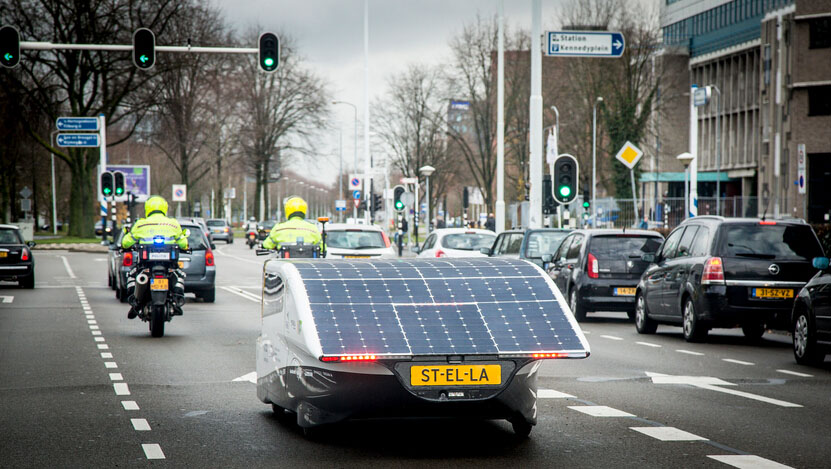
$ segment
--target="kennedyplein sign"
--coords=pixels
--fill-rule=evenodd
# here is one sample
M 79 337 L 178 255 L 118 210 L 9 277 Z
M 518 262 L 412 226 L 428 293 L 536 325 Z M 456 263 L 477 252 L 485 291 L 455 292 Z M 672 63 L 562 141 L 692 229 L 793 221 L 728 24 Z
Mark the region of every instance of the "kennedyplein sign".
M 546 36 L 546 44 L 545 51 L 548 56 L 591 57 L 602 58 L 617 58 L 621 56 L 625 48 L 625 41 L 623 35 L 618 32 L 592 31 L 547 31 Z

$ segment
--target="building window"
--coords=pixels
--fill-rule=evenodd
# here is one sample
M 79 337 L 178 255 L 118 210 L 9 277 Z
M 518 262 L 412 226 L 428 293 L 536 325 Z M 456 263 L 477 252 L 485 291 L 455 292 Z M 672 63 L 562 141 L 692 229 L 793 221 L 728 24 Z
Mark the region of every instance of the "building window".
M 809 25 L 809 35 L 810 39 L 809 48 L 813 49 L 826 48 L 831 47 L 831 17 L 825 17 L 823 18 L 818 18 L 810 20 Z
M 819 86 L 808 88 L 808 116 L 824 116 L 831 115 L 831 86 Z

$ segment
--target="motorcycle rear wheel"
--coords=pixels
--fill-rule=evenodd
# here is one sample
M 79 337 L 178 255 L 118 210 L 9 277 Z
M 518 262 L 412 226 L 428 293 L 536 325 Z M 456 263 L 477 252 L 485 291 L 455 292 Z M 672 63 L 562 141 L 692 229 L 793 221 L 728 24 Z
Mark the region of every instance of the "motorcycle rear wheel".
M 165 305 L 153 305 L 152 307 L 150 319 L 149 323 L 149 327 L 152 337 L 161 337 L 164 335 L 165 319 Z

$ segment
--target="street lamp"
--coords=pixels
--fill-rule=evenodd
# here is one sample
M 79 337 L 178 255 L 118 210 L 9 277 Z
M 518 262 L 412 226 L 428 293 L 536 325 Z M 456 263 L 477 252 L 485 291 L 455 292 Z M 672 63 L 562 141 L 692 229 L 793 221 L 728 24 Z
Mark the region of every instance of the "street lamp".
M 721 134 L 720 122 L 721 106 L 721 94 L 719 88 L 715 85 L 711 85 L 707 87 L 710 88 L 716 92 L 718 96 L 718 101 L 717 106 L 715 123 L 716 127 L 716 206 L 716 215 L 720 215 L 720 196 L 721 154 L 721 144 L 720 140 Z
M 430 190 L 429 179 L 430 175 L 434 173 L 435 169 L 434 167 L 427 165 L 420 168 L 419 172 L 425 176 L 426 180 L 426 202 L 427 228 L 428 234 L 430 231 L 431 214 L 430 199 Z M 416 205 L 418 202 L 416 200 Z
M 603 97 L 598 96 L 595 101 L 593 108 L 593 123 L 592 130 L 593 134 L 592 141 L 592 191 L 591 195 L 592 199 L 592 203 L 593 217 L 592 216 L 593 227 L 596 227 L 596 215 L 597 211 L 596 196 L 596 122 L 597 106 L 604 101 Z
M 685 152 L 680 154 L 676 157 L 684 166 L 685 170 L 684 172 L 685 176 L 684 181 L 684 201 L 685 213 L 683 219 L 688 218 L 690 212 L 689 207 L 689 166 L 695 158 L 690 152 Z

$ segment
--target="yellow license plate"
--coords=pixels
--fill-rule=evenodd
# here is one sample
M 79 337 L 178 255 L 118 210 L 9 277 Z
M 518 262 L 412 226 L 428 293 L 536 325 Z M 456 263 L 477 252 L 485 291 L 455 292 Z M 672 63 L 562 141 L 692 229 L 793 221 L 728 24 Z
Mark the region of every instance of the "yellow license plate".
M 5 258 L 9 255 L 8 254 L 7 252 L 0 252 L 0 258 Z
M 164 278 L 160 279 L 152 278 L 150 288 L 154 291 L 163 291 L 168 290 L 168 279 Z
M 178 267 L 180 268 L 184 268 L 184 262 L 182 261 L 178 261 Z
M 411 386 L 417 386 L 471 385 L 501 385 L 501 365 L 488 364 L 490 365 L 449 365 L 415 366 L 411 367 Z
M 352 256 L 346 255 L 348 256 L 343 256 L 343 258 L 356 258 L 354 259 L 363 258 L 368 258 L 371 256 L 359 256 L 361 255 Z
M 614 295 L 617 296 L 634 296 L 636 293 L 636 288 L 634 287 L 618 287 L 614 288 Z
M 794 290 L 792 289 L 761 288 L 754 288 L 752 294 L 755 298 L 770 299 L 785 299 L 794 297 Z

